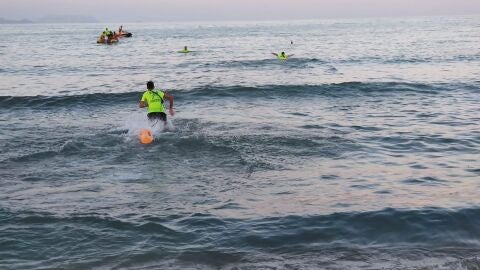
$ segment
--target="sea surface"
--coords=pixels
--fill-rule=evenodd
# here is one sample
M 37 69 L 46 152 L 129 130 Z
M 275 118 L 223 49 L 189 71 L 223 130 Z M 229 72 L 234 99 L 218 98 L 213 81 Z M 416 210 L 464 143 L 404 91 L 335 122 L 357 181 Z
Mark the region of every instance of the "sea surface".
M 480 269 L 480 16 L 373 19 L 257 22 L 121 23 L 133 36 L 114 45 L 98 45 L 96 39 L 105 26 L 115 29 L 121 24 L 58 24 L 0 25 L 0 269 L 426 269 Z M 138 103 L 149 79 L 174 96 L 175 116 L 169 118 L 168 127 L 154 126 L 155 142 L 142 146 L 136 137 L 140 129 L 151 126 Z M 271 52 L 293 54 L 288 61 L 278 61 Z M 186 55 L 177 53 L 184 45 L 194 52 Z

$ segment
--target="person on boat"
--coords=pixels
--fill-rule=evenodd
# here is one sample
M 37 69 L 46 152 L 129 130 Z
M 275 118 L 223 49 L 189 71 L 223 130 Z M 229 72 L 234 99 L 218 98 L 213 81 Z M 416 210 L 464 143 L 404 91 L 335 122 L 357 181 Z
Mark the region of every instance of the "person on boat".
M 105 37 L 103 33 L 102 33 L 97 40 L 97 43 L 104 43 L 105 41 Z
M 155 89 L 153 81 L 147 81 L 147 90 L 143 94 L 140 102 L 138 107 L 143 108 L 148 107 L 148 112 L 147 116 L 150 121 L 161 121 L 166 125 L 167 117 L 163 103 L 166 98 L 169 102 L 169 113 L 172 117 L 174 114 L 173 105 L 174 100 L 173 96 L 165 91 Z
M 123 25 L 121 25 L 118 30 L 118 36 L 121 37 L 131 37 L 132 35 L 132 33 L 123 30 Z
M 105 33 L 104 31 L 97 40 L 97 43 L 109 43 L 110 39 L 108 37 Z
M 114 43 L 118 42 L 118 38 L 115 36 L 114 35 L 110 36 L 106 36 L 103 34 L 102 33 L 98 39 L 97 38 L 97 43 L 111 44 Z
M 103 34 L 103 35 L 108 37 L 112 36 L 113 32 L 112 34 L 112 30 L 111 32 L 108 28 L 109 27 L 105 28 L 105 32 L 104 30 L 102 34 Z

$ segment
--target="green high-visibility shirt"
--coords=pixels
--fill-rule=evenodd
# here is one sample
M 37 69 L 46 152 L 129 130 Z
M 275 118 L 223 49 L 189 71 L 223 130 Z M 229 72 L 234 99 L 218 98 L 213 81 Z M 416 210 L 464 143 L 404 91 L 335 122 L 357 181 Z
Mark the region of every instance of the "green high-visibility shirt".
M 163 107 L 165 93 L 163 91 L 153 89 L 155 90 L 147 90 L 143 95 L 141 101 L 147 102 L 148 106 L 148 111 L 149 113 L 154 112 L 164 112 L 164 105 Z

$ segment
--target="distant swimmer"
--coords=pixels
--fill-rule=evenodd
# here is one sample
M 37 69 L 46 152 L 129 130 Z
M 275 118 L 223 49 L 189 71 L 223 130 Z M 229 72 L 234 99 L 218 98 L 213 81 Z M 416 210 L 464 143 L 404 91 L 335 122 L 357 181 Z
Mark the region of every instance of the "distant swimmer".
M 288 55 L 284 53 L 286 52 L 282 52 L 279 54 L 275 53 L 271 53 L 274 55 L 280 60 L 287 60 L 288 58 L 293 56 L 293 53 L 292 55 Z
M 169 102 L 169 113 L 172 117 L 174 115 L 173 104 L 174 99 L 173 96 L 164 91 L 160 90 L 156 90 L 152 81 L 147 81 L 147 89 L 144 93 L 141 99 L 139 106 L 141 108 L 148 107 L 148 112 L 147 116 L 150 121 L 157 121 L 161 120 L 166 125 L 167 117 L 163 104 L 166 98 Z
M 186 53 L 184 54 L 188 53 L 193 52 L 189 50 L 187 46 L 184 46 L 184 49 L 180 51 L 177 52 L 182 53 Z

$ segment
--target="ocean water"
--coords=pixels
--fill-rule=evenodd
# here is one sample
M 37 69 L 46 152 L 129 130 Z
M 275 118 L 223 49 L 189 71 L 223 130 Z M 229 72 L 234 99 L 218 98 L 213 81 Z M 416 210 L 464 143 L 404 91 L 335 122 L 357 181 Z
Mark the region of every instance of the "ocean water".
M 480 269 L 480 16 L 274 22 L 122 23 L 134 36 L 115 45 L 96 45 L 95 41 L 104 24 L 46 25 L 0 25 L 0 58 L 0 269 L 435 269 Z M 176 115 L 169 118 L 170 129 L 155 128 L 156 139 L 152 145 L 141 145 L 135 137 L 139 129 L 150 126 L 138 102 L 148 79 L 175 96 Z M 288 61 L 278 61 L 270 52 L 294 54 Z M 186 45 L 195 52 L 187 55 L 175 53 Z

